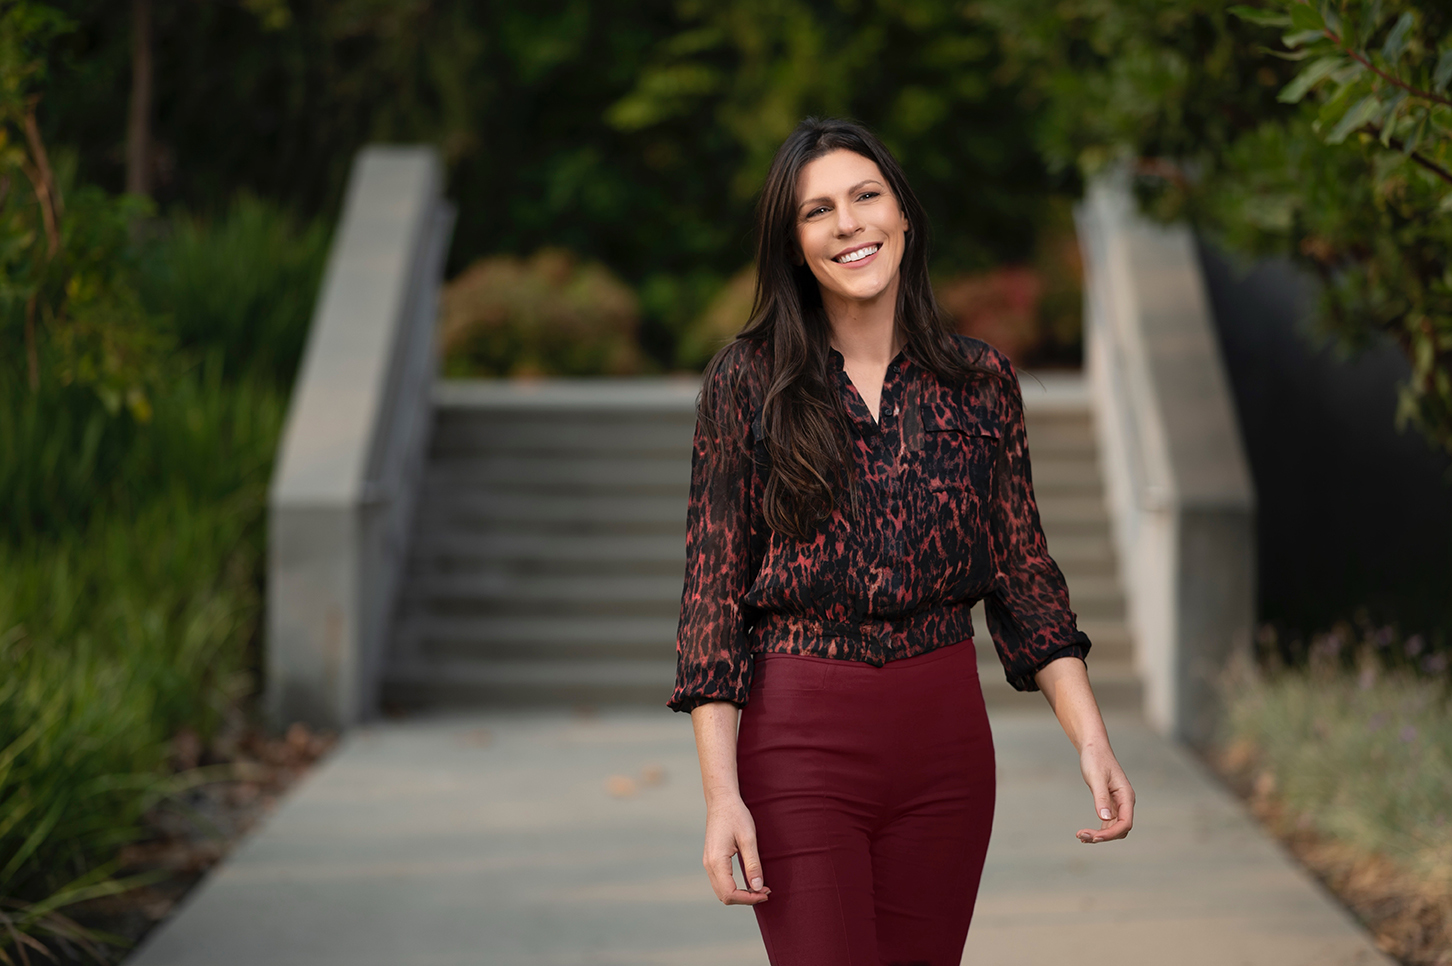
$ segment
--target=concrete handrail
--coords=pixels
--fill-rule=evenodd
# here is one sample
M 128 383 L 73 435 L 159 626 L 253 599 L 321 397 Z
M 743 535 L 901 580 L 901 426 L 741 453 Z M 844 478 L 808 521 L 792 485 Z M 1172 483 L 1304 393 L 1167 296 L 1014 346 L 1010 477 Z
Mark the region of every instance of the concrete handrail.
M 388 627 L 406 553 L 415 496 L 431 421 L 430 394 L 437 366 L 434 335 L 438 289 L 453 222 L 453 209 L 442 197 L 441 166 L 433 150 L 420 147 L 368 147 L 356 158 L 286 423 L 269 496 L 269 547 L 267 593 L 267 708 L 276 725 L 300 720 L 319 727 L 343 728 L 372 714 Z
M 1145 683 L 1145 716 L 1161 731 L 1194 742 L 1208 741 L 1216 724 L 1218 688 L 1225 664 L 1234 646 L 1248 644 L 1254 621 L 1255 496 L 1193 239 L 1186 227 L 1157 225 L 1141 217 L 1123 183 L 1109 178 L 1092 184 L 1076 215 L 1085 265 L 1085 352 L 1116 546 L 1123 566 L 1138 669 Z

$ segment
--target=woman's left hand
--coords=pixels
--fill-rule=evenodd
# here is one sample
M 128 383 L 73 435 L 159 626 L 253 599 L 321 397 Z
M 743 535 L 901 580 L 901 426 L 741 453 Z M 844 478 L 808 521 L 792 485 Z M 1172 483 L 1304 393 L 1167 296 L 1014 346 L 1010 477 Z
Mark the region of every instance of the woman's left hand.
M 1135 799 L 1135 794 L 1123 770 L 1107 743 L 1087 743 L 1079 754 L 1082 775 L 1093 795 L 1095 811 L 1101 823 L 1098 829 L 1080 829 L 1076 836 L 1082 843 L 1091 844 L 1125 838 L 1132 828 Z

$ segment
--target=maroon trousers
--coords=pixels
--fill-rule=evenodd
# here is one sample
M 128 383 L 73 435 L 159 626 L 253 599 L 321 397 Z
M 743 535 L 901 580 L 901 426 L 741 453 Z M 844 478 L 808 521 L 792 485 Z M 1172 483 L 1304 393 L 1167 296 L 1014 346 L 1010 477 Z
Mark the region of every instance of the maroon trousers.
M 863 663 L 793 655 L 757 655 L 749 701 L 742 715 L 738 741 L 738 768 L 741 794 L 754 819 L 769 901 L 754 907 L 772 966 L 959 966 L 990 836 L 995 796 L 995 760 L 971 639 L 878 668 Z

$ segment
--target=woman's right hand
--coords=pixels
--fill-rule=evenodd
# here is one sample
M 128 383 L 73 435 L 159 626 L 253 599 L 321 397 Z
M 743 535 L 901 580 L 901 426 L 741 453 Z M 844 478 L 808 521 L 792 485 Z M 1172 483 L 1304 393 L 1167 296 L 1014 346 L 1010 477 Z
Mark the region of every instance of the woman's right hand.
M 753 905 L 766 901 L 771 891 L 764 884 L 762 869 L 758 854 L 754 822 L 740 795 L 724 796 L 718 801 L 708 802 L 708 806 L 703 863 L 717 897 L 726 905 L 740 904 Z M 740 888 L 734 877 L 731 859 L 739 854 L 747 888 Z

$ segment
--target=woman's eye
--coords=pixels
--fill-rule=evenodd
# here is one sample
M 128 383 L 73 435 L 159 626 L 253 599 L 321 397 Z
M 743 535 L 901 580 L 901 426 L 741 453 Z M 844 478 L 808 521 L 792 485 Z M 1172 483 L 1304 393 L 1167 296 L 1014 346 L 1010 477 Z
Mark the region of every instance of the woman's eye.
M 807 217 L 813 217 L 819 214 L 828 210 L 826 207 L 819 207 L 814 209 L 808 213 Z
M 876 197 L 878 196 L 879 192 L 869 191 L 870 192 L 865 192 L 861 195 L 860 195 L 858 200 L 865 200 Z

